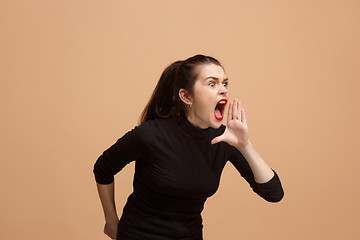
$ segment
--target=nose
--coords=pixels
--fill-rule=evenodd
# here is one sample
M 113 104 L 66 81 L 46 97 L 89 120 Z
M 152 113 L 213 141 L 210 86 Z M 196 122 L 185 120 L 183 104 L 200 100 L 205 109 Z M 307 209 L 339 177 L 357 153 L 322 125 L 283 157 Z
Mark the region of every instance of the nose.
M 219 90 L 219 95 L 224 96 L 222 97 L 227 97 L 228 91 L 226 87 L 221 84 L 221 86 Z

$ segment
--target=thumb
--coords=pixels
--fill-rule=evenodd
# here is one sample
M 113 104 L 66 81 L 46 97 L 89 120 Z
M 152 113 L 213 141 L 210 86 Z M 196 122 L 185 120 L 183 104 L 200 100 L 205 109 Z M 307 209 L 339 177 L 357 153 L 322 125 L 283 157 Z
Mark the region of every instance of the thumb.
M 223 134 L 219 136 L 214 138 L 213 140 L 212 138 L 211 144 L 215 144 L 219 142 L 225 141 L 225 139 L 224 134 Z

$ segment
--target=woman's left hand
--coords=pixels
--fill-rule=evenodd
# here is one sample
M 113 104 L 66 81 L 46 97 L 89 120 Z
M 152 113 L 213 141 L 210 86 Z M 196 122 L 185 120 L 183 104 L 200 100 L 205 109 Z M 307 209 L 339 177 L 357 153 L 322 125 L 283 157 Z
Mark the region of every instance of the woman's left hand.
M 245 110 L 241 106 L 241 102 L 236 99 L 230 103 L 228 111 L 227 125 L 225 130 L 223 134 L 219 136 L 214 138 L 211 142 L 213 144 L 223 141 L 239 149 L 246 147 L 249 142 L 248 137 L 248 127 L 246 121 Z

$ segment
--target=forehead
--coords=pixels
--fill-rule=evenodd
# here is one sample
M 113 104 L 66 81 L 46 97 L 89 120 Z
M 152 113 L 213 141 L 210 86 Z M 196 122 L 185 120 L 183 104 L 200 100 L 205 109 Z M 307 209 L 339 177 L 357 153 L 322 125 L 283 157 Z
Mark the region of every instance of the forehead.
M 198 79 L 205 79 L 209 77 L 214 77 L 220 79 L 225 79 L 226 77 L 226 75 L 222 67 L 218 65 L 214 64 L 203 64 L 197 67 L 198 75 Z

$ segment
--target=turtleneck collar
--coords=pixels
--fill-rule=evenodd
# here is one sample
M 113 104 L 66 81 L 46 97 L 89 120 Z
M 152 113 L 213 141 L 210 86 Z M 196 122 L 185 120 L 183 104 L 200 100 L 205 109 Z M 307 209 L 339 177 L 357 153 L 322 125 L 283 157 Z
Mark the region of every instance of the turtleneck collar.
M 190 122 L 186 117 L 182 117 L 179 122 L 179 125 L 182 130 L 187 134 L 193 137 L 201 137 L 206 136 L 209 132 L 211 128 L 212 127 L 209 127 L 205 129 L 203 129 L 193 126 Z

